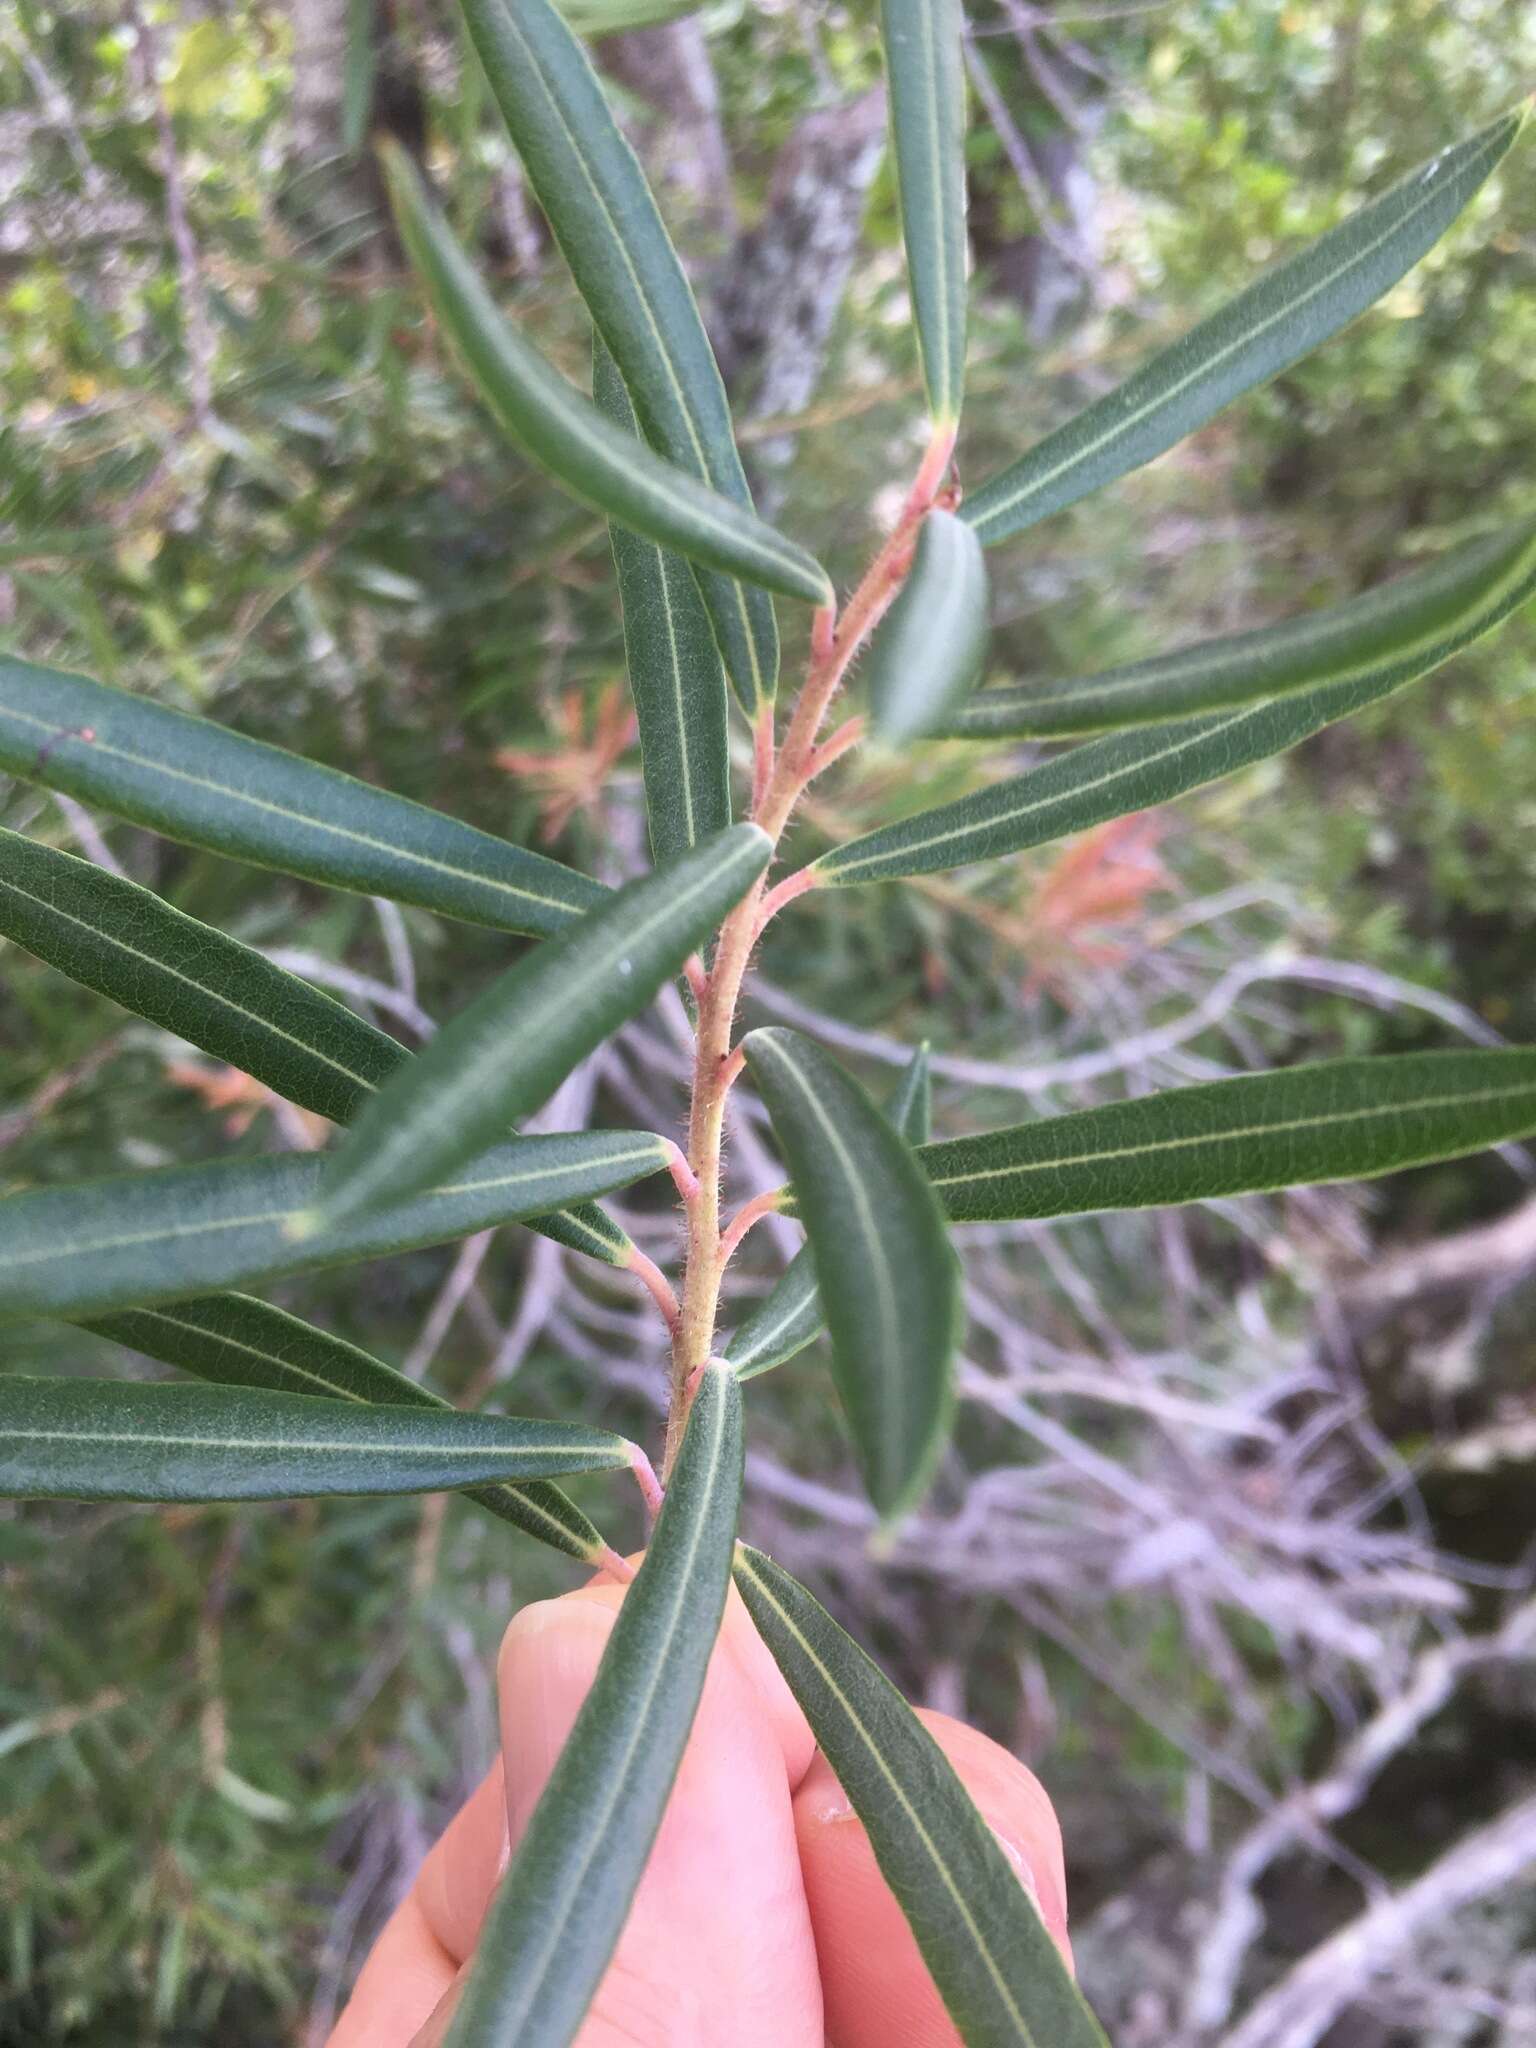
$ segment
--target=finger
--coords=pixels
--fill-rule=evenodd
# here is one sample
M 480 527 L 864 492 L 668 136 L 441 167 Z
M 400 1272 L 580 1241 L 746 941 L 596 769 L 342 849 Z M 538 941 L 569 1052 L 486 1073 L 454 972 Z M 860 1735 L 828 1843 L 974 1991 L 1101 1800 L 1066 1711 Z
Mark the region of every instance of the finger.
M 672 1796 L 612 1962 L 577 2041 L 577 2048 L 738 2048 L 795 2048 L 822 2038 L 820 1992 L 791 1813 L 791 1769 L 804 1770 L 809 1744 L 796 1710 L 759 1680 L 751 1646 L 728 1621 L 725 1641 L 716 1651 Z M 507 1632 L 499 1667 L 510 1837 L 519 1840 L 595 1674 L 624 1592 L 611 1583 L 523 1610 Z
M 391 1916 L 362 1969 L 349 2001 L 328 2042 L 327 2048 L 407 2048 L 452 1985 L 457 1965 L 429 1927 L 419 1898 L 414 1889 Z
M 825 1758 L 818 1754 L 795 1794 L 794 1812 L 802 1875 L 813 1926 L 823 1985 L 827 2048 L 886 2048 L 897 2040 L 906 2048 L 959 2048 L 960 2038 L 942 2005 L 899 1906 L 879 1870 L 867 1836 Z M 1050 1800 L 1032 1773 L 991 1739 L 945 1715 L 919 1709 L 920 1717 L 944 1750 L 1040 1911 L 1045 1924 L 1070 1964 L 1061 1833 Z

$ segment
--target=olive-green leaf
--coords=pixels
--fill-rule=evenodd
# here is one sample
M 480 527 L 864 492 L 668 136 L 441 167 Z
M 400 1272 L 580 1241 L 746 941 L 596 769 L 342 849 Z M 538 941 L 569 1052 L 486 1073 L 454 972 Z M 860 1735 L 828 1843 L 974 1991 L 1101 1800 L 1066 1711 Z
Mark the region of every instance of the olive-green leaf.
M 723 1351 L 742 1381 L 756 1377 L 798 1354 L 822 1333 L 824 1326 L 811 1251 L 808 1246 L 798 1251 L 774 1286 L 732 1334 Z M 925 1042 L 914 1055 L 885 1111 L 891 1123 L 913 1147 L 929 1140 L 931 1120 L 931 1082 L 929 1050 Z
M 0 1200 L 0 1317 L 39 1315 L 78 1319 L 145 1303 L 253 1284 L 277 1275 L 378 1257 L 528 1217 L 629 1184 L 666 1165 L 669 1141 L 646 1133 L 597 1131 L 513 1139 L 479 1156 L 447 1184 L 374 1216 L 298 1238 L 295 1221 L 313 1211 L 324 1167 L 314 1154 L 222 1162 L 21 1192 Z
M 727 685 L 707 611 L 690 567 L 680 556 L 613 524 L 610 534 L 620 593 L 628 673 L 637 716 L 652 859 L 659 861 L 686 850 L 732 822 Z M 600 412 L 629 433 L 639 433 L 634 411 L 611 355 L 599 337 L 594 345 L 593 392 Z
M 965 92 L 962 0 L 882 0 L 881 14 L 901 222 L 926 394 L 935 423 L 951 425 L 959 418 L 964 387 L 966 334 L 966 253 Z
M 758 826 L 735 826 L 615 893 L 598 911 L 535 949 L 440 1030 L 427 1047 L 374 1097 L 328 1167 L 320 1212 L 324 1224 L 396 1203 L 449 1172 L 484 1147 L 489 1137 L 539 1107 L 583 1057 L 647 1004 L 757 879 L 771 856 L 771 842 Z
M 425 807 L 213 723 L 76 675 L 0 655 L 0 767 L 189 844 L 314 881 L 412 903 L 445 915 L 510 931 L 552 933 L 608 895 L 593 879 Z
M 1421 656 L 1370 666 L 1346 678 L 1220 713 L 1148 726 L 1086 742 L 1019 775 L 847 843 L 814 864 L 819 883 L 845 885 L 938 871 L 1015 853 L 1167 801 L 1295 746 L 1326 726 L 1382 700 L 1427 671 Z M 1486 588 L 1477 608 L 1443 644 L 1447 655 L 1497 624 L 1536 592 L 1536 557 L 1527 538 L 1523 544 L 1503 543 L 1503 572 Z
M 752 501 L 734 437 L 726 394 L 694 297 L 634 153 L 617 125 L 591 64 L 548 0 L 460 0 L 469 32 L 531 184 L 599 332 L 627 385 L 648 442 L 673 463 L 748 511 Z M 728 673 L 749 716 L 775 695 L 780 652 L 773 605 L 764 591 L 701 568 L 699 584 Z
M 255 1501 L 312 1496 L 390 1494 L 445 1490 L 472 1483 L 628 1467 L 633 1448 L 625 1439 L 587 1425 L 461 1413 L 450 1408 L 375 1406 L 240 1387 L 0 1375 L 0 1496 L 170 1502 Z
M 1034 1904 L 941 1748 L 884 1674 L 802 1585 L 764 1554 L 740 1544 L 733 1569 L 737 1587 L 868 1836 L 879 1866 L 906 1918 L 965 2048 L 1106 2048 L 1103 2033 L 1069 1974 Z
M 983 552 L 974 530 L 946 510 L 936 509 L 922 523 L 910 573 L 874 636 L 867 661 L 874 730 L 889 745 L 903 745 L 941 727 L 981 677 L 988 645 L 988 584 Z
M 291 1102 L 337 1121 L 346 1122 L 409 1056 L 398 1042 L 264 956 L 166 904 L 150 892 L 81 859 L 0 829 L 0 932 L 76 980 L 253 1077 Z M 626 1267 L 634 1250 L 625 1232 L 592 1203 L 548 1216 L 526 1218 L 528 1226 L 614 1266 Z
M 938 1204 L 909 1146 L 859 1087 L 827 1054 L 797 1032 L 773 1027 L 750 1032 L 744 1040 L 747 1063 L 765 1103 L 795 1186 L 832 1347 L 833 1374 L 868 1491 L 882 1517 L 893 1520 L 921 1494 L 946 1436 L 952 1405 L 952 1364 L 959 1323 L 958 1270 Z
M 1443 151 L 1293 257 L 1275 266 L 1121 385 L 1096 401 L 967 499 L 962 513 L 990 546 L 1143 465 L 1188 435 L 1239 394 L 1273 377 L 1333 335 L 1392 287 L 1440 238 L 1513 144 L 1524 117 L 1522 109 L 1502 117 L 1464 141 Z
M 644 1562 L 619 1612 L 594 1681 L 488 1913 L 473 1968 L 444 2048 L 564 2048 L 573 2038 L 614 1950 L 655 1838 L 691 1727 L 724 1607 L 740 1501 L 742 1444 L 739 1390 L 731 1373 L 714 1365 L 703 1374 L 676 1466 Z
M 1195 1085 L 921 1148 L 919 1159 L 952 1221 L 989 1221 L 1174 1204 L 1373 1176 L 1475 1151 L 1536 1132 L 1536 1048 L 1432 1052 L 1333 1060 Z
M 1436 668 L 1497 624 L 1536 587 L 1536 524 L 1528 522 L 1470 543 L 1365 595 L 1263 629 L 1224 636 L 1094 676 L 985 690 L 962 705 L 943 728 L 957 737 L 1066 737 L 1215 712 L 1334 683 L 1366 682 L 1395 688 Z
M 441 1409 L 450 1406 L 439 1395 L 343 1339 L 266 1302 L 245 1295 L 229 1293 L 134 1309 L 84 1322 L 94 1333 L 213 1383 L 361 1403 Z M 582 1563 L 595 1563 L 607 1549 L 599 1531 L 559 1488 L 541 1479 L 519 1485 L 500 1482 L 465 1489 L 471 1497 L 494 1514 Z
M 532 347 L 505 318 L 398 146 L 390 145 L 382 155 L 400 235 L 427 291 L 435 315 L 461 355 L 471 379 L 502 427 L 526 453 L 575 496 L 599 511 L 696 561 L 816 605 L 831 601 L 831 585 L 814 559 L 737 501 L 723 495 L 609 422 Z

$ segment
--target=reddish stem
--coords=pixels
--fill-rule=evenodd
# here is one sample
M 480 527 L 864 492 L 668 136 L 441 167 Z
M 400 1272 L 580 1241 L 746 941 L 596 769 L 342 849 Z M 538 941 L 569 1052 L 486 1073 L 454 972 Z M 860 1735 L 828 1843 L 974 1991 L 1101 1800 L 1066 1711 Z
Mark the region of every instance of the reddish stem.
M 644 1285 L 653 1298 L 669 1329 L 675 1338 L 681 1322 L 681 1311 L 676 1292 L 658 1266 L 637 1246 L 632 1245 L 625 1269 L 633 1273 Z
M 807 867 L 795 872 L 776 885 L 763 899 L 757 926 L 757 936 L 761 936 L 768 923 L 787 905 L 817 885 L 813 868 Z
M 749 1200 L 736 1214 L 721 1236 L 721 1262 L 728 1262 L 749 1230 L 760 1220 L 776 1212 L 783 1198 L 783 1189 L 775 1188 L 763 1192 Z

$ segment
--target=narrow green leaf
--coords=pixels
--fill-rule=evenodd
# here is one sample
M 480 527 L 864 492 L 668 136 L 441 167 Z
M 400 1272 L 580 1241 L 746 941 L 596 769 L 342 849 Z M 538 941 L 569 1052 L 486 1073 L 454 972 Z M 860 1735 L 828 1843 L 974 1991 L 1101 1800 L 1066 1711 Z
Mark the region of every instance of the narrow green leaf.
M 191 845 L 326 884 L 413 903 L 445 915 L 510 931 L 549 934 L 605 898 L 608 892 L 593 879 L 429 809 L 277 748 L 84 677 L 0 656 L 0 767 Z
M 354 157 L 361 150 L 372 122 L 378 58 L 377 0 L 347 0 L 342 72 L 341 142 L 344 152 Z
M 1468 543 L 1430 564 L 1361 596 L 1267 628 L 1208 640 L 1173 653 L 1088 677 L 986 690 L 963 704 L 944 728 L 955 736 L 1060 738 L 1210 713 L 1326 685 L 1359 682 L 1396 688 L 1438 667 L 1496 625 L 1536 587 L 1536 523 L 1526 523 Z
M 725 1346 L 723 1355 L 732 1363 L 740 1380 L 753 1378 L 794 1357 L 822 1333 L 824 1326 L 811 1251 L 808 1245 L 797 1252 L 773 1288 L 738 1327 Z M 887 1118 L 912 1147 L 927 1143 L 931 1133 L 931 1080 L 927 1042 L 915 1053 L 887 1107 Z
M 921 1494 L 947 1433 L 953 1398 L 951 1370 L 960 1317 L 958 1270 L 938 1205 L 909 1147 L 856 1083 L 822 1050 L 794 1031 L 776 1028 L 751 1031 L 744 1040 L 748 1066 L 764 1100 L 796 1189 L 832 1346 L 833 1373 L 870 1497 L 884 1518 L 895 1519 Z
M 1104 2037 L 1008 1859 L 938 1744 L 887 1678 L 804 1587 L 765 1555 L 739 1544 L 733 1576 L 746 1606 L 803 1710 L 821 1749 L 866 1830 L 872 1849 L 966 2048 L 1106 2048 Z
M 576 33 L 591 39 L 670 21 L 696 11 L 703 0 L 560 0 L 561 12 Z
M 0 1375 L 0 1496 L 172 1502 L 256 1501 L 310 1496 L 392 1494 L 456 1489 L 464 1484 L 628 1467 L 633 1448 L 625 1439 L 586 1425 L 460 1413 L 449 1408 L 373 1406 L 239 1387 Z
M 651 851 L 657 862 L 684 851 L 729 825 L 732 817 L 727 686 L 710 621 L 692 572 L 683 558 L 613 524 L 610 535 L 621 599 L 628 672 L 638 720 Z M 639 433 L 634 411 L 613 359 L 599 337 L 594 346 L 593 391 L 598 410 L 628 433 Z
M 313 1212 L 321 1181 L 322 1160 L 312 1155 L 217 1163 L 27 1191 L 0 1200 L 0 1317 L 36 1315 L 78 1319 L 148 1302 L 255 1284 L 272 1276 L 378 1257 L 543 1213 L 564 1203 L 611 1191 L 662 1168 L 670 1153 L 669 1141 L 644 1133 L 597 1131 L 514 1139 L 479 1156 L 449 1184 L 376 1215 L 297 1239 L 296 1220 Z
M 231 1292 L 152 1307 L 136 1308 L 86 1322 L 83 1326 L 112 1341 L 213 1383 L 363 1403 L 442 1409 L 449 1406 L 442 1397 L 350 1343 L 268 1303 Z M 465 1489 L 469 1495 L 495 1515 L 581 1562 L 593 1564 L 607 1548 L 599 1531 L 559 1488 L 541 1479 L 522 1485 L 498 1483 Z
M 1420 656 L 1369 667 L 1348 678 L 1222 713 L 1149 726 L 1087 742 L 1010 779 L 847 843 L 814 864 L 821 883 L 844 885 L 939 871 L 1028 849 L 1173 799 L 1300 743 L 1330 723 L 1359 712 L 1427 672 Z M 1504 543 L 1503 572 L 1486 586 L 1478 607 L 1443 643 L 1447 654 L 1498 624 L 1536 592 L 1536 550 L 1526 544 Z
M 962 43 L 963 15 L 961 0 L 882 0 L 881 11 L 900 212 L 920 354 L 929 406 L 936 423 L 951 424 L 959 418 L 965 379 L 966 315 L 966 188 L 965 155 L 966 98 Z
M 983 551 L 974 531 L 946 510 L 936 509 L 922 523 L 910 573 L 874 636 L 868 655 L 869 688 L 875 733 L 890 745 L 904 745 L 940 727 L 981 677 L 987 651 L 989 594 Z
M 617 892 L 610 902 L 565 933 L 535 949 L 439 1031 L 429 1045 L 374 1098 L 329 1166 L 320 1209 L 326 1224 L 397 1202 L 444 1175 L 483 1147 L 488 1136 L 538 1108 L 581 1060 L 648 1003 L 755 881 L 771 857 L 771 843 L 757 825 L 735 826 Z
M 924 1147 L 917 1156 L 951 1219 L 962 1222 L 1051 1217 L 1079 1212 L 1159 1206 L 1374 1176 L 1475 1151 L 1536 1133 L 1536 1048 L 1418 1053 L 1334 1060 L 1192 1086 Z
M 833 596 L 825 571 L 807 553 L 746 508 L 615 427 L 541 357 L 507 321 L 398 146 L 388 145 L 382 157 L 399 231 L 436 315 L 461 356 L 473 382 L 505 431 L 564 487 L 597 510 L 698 562 L 819 606 Z
M 1443 151 L 1296 255 L 1275 266 L 1117 388 L 1096 401 L 966 500 L 963 512 L 988 546 L 1003 540 L 1146 463 L 1188 435 L 1239 394 L 1274 377 L 1333 335 L 1393 286 L 1443 234 L 1511 147 L 1524 119 L 1523 109 L 1504 116 L 1461 143 Z
M 723 1611 L 740 1502 L 742 1445 L 739 1391 L 731 1373 L 712 1366 L 702 1377 L 675 1470 L 642 1567 L 626 1595 L 594 1681 L 489 1911 L 469 1980 L 444 2048 L 564 2048 L 572 2040 L 611 1957 L 654 1841 L 693 1721 Z
M 327 996 L 238 942 L 172 908 L 150 892 L 90 863 L 0 829 L 0 932 L 83 984 L 251 1076 L 286 1099 L 339 1122 L 347 1122 L 383 1081 L 408 1061 L 404 1047 Z M 623 1230 L 593 1204 L 527 1220 L 528 1226 L 614 1266 L 626 1266 L 633 1249 Z
M 589 311 L 632 396 L 646 438 L 658 452 L 744 509 L 752 507 L 722 381 L 692 292 L 634 153 L 617 125 L 590 62 L 548 0 L 462 0 L 463 13 L 489 83 L 538 199 Z M 780 649 L 772 603 L 763 591 L 702 570 L 698 579 L 727 670 L 749 716 L 775 694 Z

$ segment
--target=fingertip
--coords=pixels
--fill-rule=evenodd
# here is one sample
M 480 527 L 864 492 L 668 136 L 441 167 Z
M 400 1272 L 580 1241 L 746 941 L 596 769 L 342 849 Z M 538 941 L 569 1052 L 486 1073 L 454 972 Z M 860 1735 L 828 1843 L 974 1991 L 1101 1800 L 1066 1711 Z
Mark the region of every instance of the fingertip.
M 508 1833 L 502 1760 L 498 1758 L 429 1852 L 416 1879 L 415 1891 L 428 1927 L 455 1963 L 462 1963 L 472 1952 L 495 1886 L 509 1858 Z

